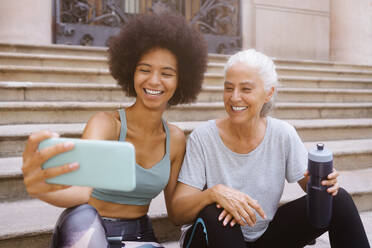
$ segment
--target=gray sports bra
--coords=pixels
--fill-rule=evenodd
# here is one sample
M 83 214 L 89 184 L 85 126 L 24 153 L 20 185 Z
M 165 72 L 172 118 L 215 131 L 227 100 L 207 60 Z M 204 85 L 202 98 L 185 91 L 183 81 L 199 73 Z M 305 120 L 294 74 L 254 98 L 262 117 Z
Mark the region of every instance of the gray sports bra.
M 101 200 L 115 203 L 133 205 L 146 205 L 150 204 L 151 200 L 157 196 L 164 188 L 168 182 L 170 173 L 169 142 L 170 137 L 168 127 L 165 121 L 162 120 L 164 129 L 166 133 L 166 151 L 162 160 L 148 169 L 146 169 L 136 163 L 136 186 L 134 190 L 130 192 L 113 191 L 93 188 L 92 197 Z M 125 110 L 120 108 L 119 112 L 121 121 L 121 128 L 119 141 L 125 141 L 127 128 Z

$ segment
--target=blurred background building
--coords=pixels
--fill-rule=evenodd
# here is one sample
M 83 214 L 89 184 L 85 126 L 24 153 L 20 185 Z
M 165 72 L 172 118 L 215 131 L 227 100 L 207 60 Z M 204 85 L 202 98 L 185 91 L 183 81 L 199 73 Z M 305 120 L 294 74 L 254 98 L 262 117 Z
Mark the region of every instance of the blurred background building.
M 281 58 L 321 60 L 327 60 L 354 63 L 372 63 L 372 2 L 367 0 L 263 0 L 113 0 L 19 0 L 15 1 L 0 1 L 0 42 L 31 44 L 69 44 L 91 46 L 105 46 L 112 35 L 135 13 L 171 11 L 181 13 L 204 34 L 209 44 L 209 50 L 213 53 L 230 53 L 240 49 L 253 47 L 271 56 Z

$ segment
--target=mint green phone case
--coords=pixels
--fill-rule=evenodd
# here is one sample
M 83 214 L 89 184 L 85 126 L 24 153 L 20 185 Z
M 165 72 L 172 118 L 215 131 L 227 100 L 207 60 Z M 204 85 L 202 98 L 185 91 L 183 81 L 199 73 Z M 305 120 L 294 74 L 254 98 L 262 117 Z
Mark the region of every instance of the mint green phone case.
M 64 138 L 53 138 L 42 141 L 39 145 L 39 150 L 63 142 L 73 142 L 75 145 L 73 150 L 59 154 L 51 158 L 43 164 L 43 169 L 63 165 L 67 163 L 78 162 L 80 167 L 75 171 L 64 174 L 47 180 L 48 183 L 81 186 L 88 186 L 97 188 L 121 191 L 132 191 L 135 187 L 136 183 L 135 170 L 135 150 L 133 145 L 129 142 L 107 141 Z

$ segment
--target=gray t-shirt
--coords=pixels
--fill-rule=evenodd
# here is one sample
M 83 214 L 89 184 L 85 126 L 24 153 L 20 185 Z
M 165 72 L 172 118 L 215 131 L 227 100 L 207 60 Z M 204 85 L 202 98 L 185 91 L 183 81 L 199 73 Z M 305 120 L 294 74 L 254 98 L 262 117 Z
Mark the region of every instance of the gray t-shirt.
M 195 129 L 191 134 L 187 142 L 186 154 L 183 163 L 179 176 L 178 181 L 201 190 L 211 187 L 218 184 L 223 184 L 245 193 L 254 199 L 256 199 L 266 214 L 267 218 L 263 219 L 257 214 L 257 222 L 253 227 L 245 226 L 241 227 L 245 241 L 254 241 L 260 237 L 265 231 L 272 220 L 277 210 L 280 199 L 282 195 L 285 182 L 285 178 L 288 182 L 296 182 L 302 178 L 307 166 L 307 150 L 293 126 L 284 121 L 276 119 L 271 117 L 267 117 L 267 125 L 263 141 L 252 151 L 247 154 L 239 154 L 232 151 L 224 144 L 219 135 L 215 120 L 211 120 Z M 181 244 L 185 233 L 190 226 L 191 225 L 182 226 Z

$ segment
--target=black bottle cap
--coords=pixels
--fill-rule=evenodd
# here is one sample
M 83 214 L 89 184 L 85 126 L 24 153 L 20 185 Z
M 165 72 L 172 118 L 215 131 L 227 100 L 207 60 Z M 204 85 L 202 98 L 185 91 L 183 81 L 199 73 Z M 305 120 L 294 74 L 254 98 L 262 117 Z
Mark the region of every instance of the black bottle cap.
M 322 143 L 318 143 L 317 146 L 317 150 L 322 151 L 324 148 L 324 144 Z

